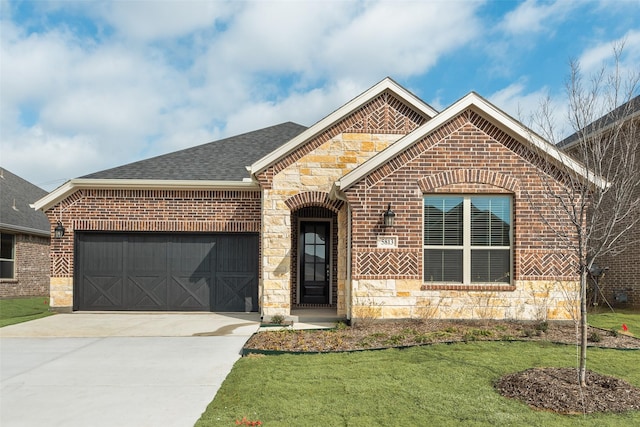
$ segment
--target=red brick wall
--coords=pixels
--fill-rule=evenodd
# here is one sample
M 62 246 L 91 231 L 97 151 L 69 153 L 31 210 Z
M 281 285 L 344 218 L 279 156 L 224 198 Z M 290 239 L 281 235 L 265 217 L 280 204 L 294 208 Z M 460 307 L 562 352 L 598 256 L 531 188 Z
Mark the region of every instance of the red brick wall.
M 625 242 L 634 242 L 621 253 L 614 255 L 607 255 L 599 257 L 595 262 L 602 267 L 609 267 L 609 269 L 601 280 L 600 285 L 604 296 L 610 304 L 618 304 L 615 297 L 618 292 L 624 292 L 628 300 L 627 304 L 640 307 L 640 245 L 636 242 L 640 242 L 640 224 L 636 224 L 624 237 Z M 640 175 L 640 136 L 638 130 L 640 126 L 640 122 L 636 119 L 629 128 L 624 128 L 618 135 L 626 135 L 630 138 L 635 140 L 635 147 L 636 173 Z M 579 160 L 585 157 L 578 152 L 581 148 L 580 143 L 567 151 Z M 640 187 L 634 194 L 635 199 L 640 197 Z M 613 155 L 620 156 L 619 152 Z M 601 301 L 600 294 L 597 299 Z M 604 306 L 604 301 L 599 303 Z M 625 226 L 624 222 L 620 227 Z
M 15 238 L 14 279 L 3 279 L 0 282 L 0 297 L 48 296 L 49 292 L 49 239 L 44 237 L 21 234 L 16 234 Z
M 615 255 L 607 255 L 599 257 L 595 262 L 602 267 L 610 267 L 604 277 L 600 282 L 604 295 L 610 304 L 617 304 L 615 296 L 621 292 L 625 293 L 628 300 L 627 304 L 640 307 L 640 244 L 640 224 L 636 224 L 624 237 L 624 241 L 633 243 L 625 248 L 623 252 Z M 640 174 L 640 139 L 636 146 L 636 158 L 638 162 L 636 169 L 637 173 Z M 636 198 L 640 197 L 640 188 L 638 188 L 634 197 Z
M 73 277 L 74 231 L 183 232 L 204 232 L 208 233 L 229 232 L 260 232 L 261 193 L 257 191 L 173 190 L 111 190 L 85 189 L 76 192 L 46 212 L 53 229 L 60 218 L 66 230 L 64 238 L 51 240 L 51 277 Z
M 535 165 L 549 167 L 539 156 L 473 112 L 465 112 L 378 169 L 346 191 L 353 213 L 353 279 L 422 279 L 422 263 L 423 195 L 429 193 L 509 193 L 513 195 L 514 235 L 514 280 L 576 280 L 576 268 L 557 235 L 547 227 L 541 217 L 554 218 L 553 202 L 546 195 L 540 171 Z M 376 249 L 378 235 L 398 235 L 398 249 Z M 396 214 L 395 225 L 392 229 L 382 228 L 382 215 L 390 202 Z M 505 290 L 514 289 L 504 285 Z

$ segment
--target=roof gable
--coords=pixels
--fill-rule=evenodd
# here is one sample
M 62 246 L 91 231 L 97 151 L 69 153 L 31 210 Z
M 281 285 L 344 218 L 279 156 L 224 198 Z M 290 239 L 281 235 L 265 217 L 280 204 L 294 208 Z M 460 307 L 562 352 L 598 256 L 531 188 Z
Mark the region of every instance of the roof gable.
M 31 209 L 30 205 L 40 198 L 46 195 L 46 191 L 12 173 L 5 169 L 0 169 L 0 228 L 8 231 L 21 232 L 46 236 L 50 236 L 50 225 L 48 220 L 44 213 Z
M 302 147 L 310 141 L 324 133 L 367 105 L 375 105 L 375 99 L 386 93 L 392 94 L 399 102 L 396 104 L 402 104 L 412 110 L 413 114 L 429 119 L 437 114 L 438 112 L 388 77 L 350 101 L 309 128 L 285 144 L 253 163 L 250 168 L 251 173 L 255 175 L 261 172 L 297 151 L 303 151 Z M 363 124 L 353 123 L 353 131 L 368 132 L 367 128 L 372 129 L 377 129 L 376 124 L 372 123 Z
M 527 145 L 550 161 L 588 177 L 594 185 L 606 185 L 605 181 L 590 174 L 587 174 L 584 166 L 567 155 L 551 144 L 474 92 L 471 92 L 414 131 L 372 158 L 337 181 L 334 186 L 334 191 L 339 190 L 344 191 L 400 155 L 422 139 L 438 131 L 452 119 L 468 110 L 479 115 L 502 131 Z

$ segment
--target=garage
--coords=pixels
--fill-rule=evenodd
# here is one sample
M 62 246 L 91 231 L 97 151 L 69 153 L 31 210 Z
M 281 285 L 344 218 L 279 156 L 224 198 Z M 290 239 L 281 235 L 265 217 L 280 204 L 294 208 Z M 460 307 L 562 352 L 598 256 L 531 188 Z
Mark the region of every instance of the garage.
M 258 311 L 258 234 L 248 233 L 190 234 L 160 233 L 116 233 L 86 232 L 76 234 L 75 257 L 74 310 L 108 311 L 113 310 L 144 311 L 215 311 L 219 312 Z

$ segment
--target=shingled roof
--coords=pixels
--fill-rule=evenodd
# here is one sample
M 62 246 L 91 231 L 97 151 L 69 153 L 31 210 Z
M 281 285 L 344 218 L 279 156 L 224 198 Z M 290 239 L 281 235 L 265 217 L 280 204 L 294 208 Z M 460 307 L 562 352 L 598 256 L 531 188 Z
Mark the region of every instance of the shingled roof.
M 305 126 L 290 122 L 281 124 L 178 151 L 90 174 L 80 178 L 85 179 L 132 179 L 155 180 L 199 180 L 222 181 L 240 181 L 250 177 L 246 167 L 276 149 L 307 129 Z
M 627 120 L 633 117 L 640 115 L 640 95 L 633 98 L 624 104 L 604 115 L 588 125 L 582 130 L 571 135 L 558 143 L 557 146 L 563 150 L 567 150 L 577 143 L 582 136 L 600 132 L 612 125 L 622 120 Z
M 46 191 L 3 168 L 0 168 L 0 229 L 12 232 L 22 232 L 28 234 L 33 234 L 50 236 L 50 225 L 48 220 L 43 212 L 32 209 L 29 205 L 46 195 Z

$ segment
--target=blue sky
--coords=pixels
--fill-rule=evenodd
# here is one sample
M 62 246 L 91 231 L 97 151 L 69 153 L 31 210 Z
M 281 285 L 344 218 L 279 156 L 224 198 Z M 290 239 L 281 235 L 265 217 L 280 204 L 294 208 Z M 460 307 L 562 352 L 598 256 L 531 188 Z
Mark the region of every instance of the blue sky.
M 172 1 L 150 0 L 108 1 L 0 1 L 0 165 L 49 191 L 73 177 L 287 121 L 310 126 L 388 75 L 440 111 L 473 89 L 516 118 L 527 119 L 546 95 L 553 100 L 561 135 L 572 131 L 564 123 L 564 85 L 569 72 L 569 59 L 579 60 L 586 75 L 611 64 L 612 45 L 624 40 L 623 70 L 640 71 L 640 0 L 524 1 Z

